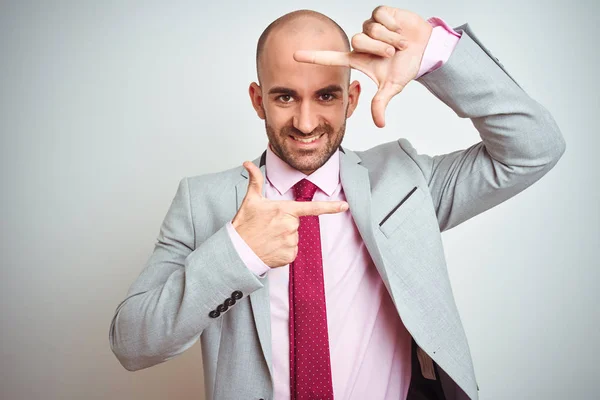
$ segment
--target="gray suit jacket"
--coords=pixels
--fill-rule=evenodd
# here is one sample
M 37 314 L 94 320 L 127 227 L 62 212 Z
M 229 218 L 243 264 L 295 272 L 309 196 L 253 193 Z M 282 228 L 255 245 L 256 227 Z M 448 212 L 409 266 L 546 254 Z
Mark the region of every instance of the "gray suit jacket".
M 463 34 L 447 63 L 418 80 L 462 118 L 470 118 L 483 140 L 469 148 L 438 156 L 419 154 L 405 138 L 356 153 L 343 147 L 340 159 L 341 182 L 357 227 L 406 327 L 418 346 L 421 363 L 435 363 L 447 399 L 478 399 L 478 389 L 468 343 L 454 299 L 447 271 L 440 233 L 455 226 L 517 194 L 538 180 L 554 166 L 565 150 L 565 141 L 549 112 L 525 93 L 465 24 L 455 29 Z M 121 364 L 130 371 L 146 368 L 176 357 L 201 339 L 207 399 L 273 399 L 268 275 L 261 279 L 249 270 L 240 259 L 224 226 L 236 213 L 246 193 L 248 182 L 246 170 L 240 166 L 226 171 L 182 179 L 161 227 L 155 248 L 141 273 L 117 308 L 110 327 L 110 346 Z M 241 297 L 223 313 L 215 309 L 228 299 Z M 253 161 L 265 173 L 260 157 Z

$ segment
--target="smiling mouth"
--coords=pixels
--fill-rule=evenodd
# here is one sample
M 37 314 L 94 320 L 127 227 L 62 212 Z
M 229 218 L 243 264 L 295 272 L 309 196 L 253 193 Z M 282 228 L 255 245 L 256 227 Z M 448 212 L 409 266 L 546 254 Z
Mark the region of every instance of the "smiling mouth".
M 324 133 L 320 135 L 316 135 L 308 138 L 298 138 L 290 135 L 291 138 L 296 141 L 302 143 L 312 143 L 321 138 L 324 134 Z

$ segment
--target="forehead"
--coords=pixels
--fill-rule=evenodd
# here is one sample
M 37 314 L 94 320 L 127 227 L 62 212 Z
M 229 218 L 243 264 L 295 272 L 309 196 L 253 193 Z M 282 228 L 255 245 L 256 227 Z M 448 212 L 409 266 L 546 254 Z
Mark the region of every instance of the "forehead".
M 342 67 L 324 66 L 298 62 L 293 59 L 293 55 L 296 50 L 324 50 L 347 51 L 343 40 L 339 31 L 328 27 L 319 26 L 315 27 L 306 26 L 290 27 L 273 30 L 267 40 L 260 61 L 261 84 L 267 89 L 273 86 L 282 86 L 300 90 L 318 89 L 331 84 L 337 84 L 343 87 L 347 81 L 348 67 Z

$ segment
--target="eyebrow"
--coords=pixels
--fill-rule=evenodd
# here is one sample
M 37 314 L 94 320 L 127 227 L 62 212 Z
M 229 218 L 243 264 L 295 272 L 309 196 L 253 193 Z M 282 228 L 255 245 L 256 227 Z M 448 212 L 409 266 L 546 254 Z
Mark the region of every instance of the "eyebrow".
M 285 87 L 277 86 L 272 88 L 271 88 L 268 93 L 269 94 L 283 94 L 292 96 L 296 96 L 298 93 L 294 90 Z
M 297 96 L 298 93 L 292 89 L 280 86 L 276 86 L 269 90 L 268 94 L 281 94 L 293 96 Z M 327 94 L 328 93 L 343 92 L 343 88 L 339 85 L 333 84 L 328 86 L 327 86 L 316 91 L 317 95 Z
M 326 94 L 328 93 L 343 92 L 343 90 L 341 86 L 339 85 L 333 84 L 318 90 L 316 93 L 318 95 Z

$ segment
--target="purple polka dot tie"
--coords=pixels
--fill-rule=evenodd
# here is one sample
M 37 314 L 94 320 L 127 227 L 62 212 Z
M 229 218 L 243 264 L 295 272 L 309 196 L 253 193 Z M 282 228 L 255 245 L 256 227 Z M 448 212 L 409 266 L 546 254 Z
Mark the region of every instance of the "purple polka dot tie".
M 289 266 L 289 301 L 290 363 L 290 400 L 333 400 L 333 396 L 326 308 L 323 274 L 319 216 L 300 216 L 298 253 L 296 258 Z M 296 201 L 311 201 L 317 188 L 312 182 L 302 179 L 294 187 Z

